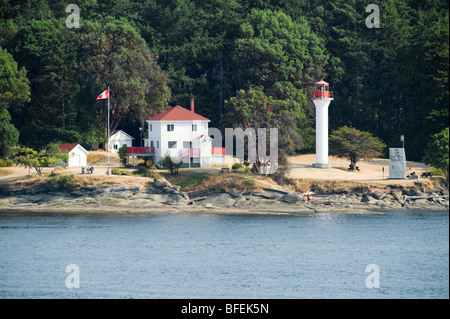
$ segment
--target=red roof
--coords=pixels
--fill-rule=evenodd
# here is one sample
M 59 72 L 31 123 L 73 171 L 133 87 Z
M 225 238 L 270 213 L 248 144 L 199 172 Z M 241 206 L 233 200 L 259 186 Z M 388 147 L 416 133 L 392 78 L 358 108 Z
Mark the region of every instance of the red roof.
M 65 151 L 69 152 L 73 149 L 78 145 L 77 143 L 73 143 L 71 144 L 58 144 L 59 149 L 63 152 Z
M 147 120 L 152 121 L 188 121 L 199 120 L 208 121 L 210 120 L 198 114 L 180 106 L 176 106 L 172 108 L 149 119 Z

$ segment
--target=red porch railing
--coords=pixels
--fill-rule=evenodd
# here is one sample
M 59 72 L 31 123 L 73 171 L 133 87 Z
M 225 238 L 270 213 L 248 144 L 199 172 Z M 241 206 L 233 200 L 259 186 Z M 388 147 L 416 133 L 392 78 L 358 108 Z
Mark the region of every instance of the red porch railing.
M 153 155 L 155 152 L 155 148 L 153 147 L 128 147 L 127 149 L 127 153 L 130 154 L 146 154 Z
M 196 148 L 189 148 L 180 155 L 179 158 L 182 158 L 190 156 L 199 157 L 200 155 L 200 149 Z
M 224 155 L 225 153 L 225 148 L 223 147 L 212 147 L 212 150 L 211 151 L 213 155 Z

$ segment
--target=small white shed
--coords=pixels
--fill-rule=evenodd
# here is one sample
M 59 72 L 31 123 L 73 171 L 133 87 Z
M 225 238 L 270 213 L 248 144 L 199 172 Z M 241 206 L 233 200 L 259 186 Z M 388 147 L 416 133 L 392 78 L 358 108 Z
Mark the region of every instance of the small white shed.
M 109 145 L 110 151 L 114 153 L 118 153 L 119 150 L 123 145 L 127 145 L 127 147 L 132 147 L 132 143 L 134 139 L 133 137 L 121 130 L 120 130 L 114 134 L 110 137 L 110 141 Z
M 405 179 L 406 177 L 406 158 L 405 153 L 403 148 L 390 148 L 389 151 L 389 179 Z
M 82 147 L 81 145 L 77 144 L 59 144 L 58 146 L 61 151 L 64 152 L 68 152 L 68 160 L 67 167 L 87 166 L 87 156 L 89 152 Z

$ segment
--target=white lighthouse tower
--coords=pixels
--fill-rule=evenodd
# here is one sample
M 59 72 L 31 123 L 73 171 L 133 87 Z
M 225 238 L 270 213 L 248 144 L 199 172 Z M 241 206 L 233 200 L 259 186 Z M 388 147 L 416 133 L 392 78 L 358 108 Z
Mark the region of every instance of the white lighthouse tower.
M 316 83 L 315 82 L 315 87 L 314 96 L 312 99 L 315 105 L 316 109 L 316 162 L 312 167 L 321 168 L 331 168 L 331 166 L 328 162 L 328 107 L 330 103 L 333 99 L 333 92 L 329 92 L 329 83 L 322 80 Z

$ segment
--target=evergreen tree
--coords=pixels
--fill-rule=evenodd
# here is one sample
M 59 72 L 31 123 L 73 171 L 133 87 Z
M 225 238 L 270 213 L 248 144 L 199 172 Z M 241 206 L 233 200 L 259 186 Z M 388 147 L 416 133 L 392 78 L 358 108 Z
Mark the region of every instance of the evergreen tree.
M 106 102 L 102 101 L 95 103 L 94 98 L 110 86 L 111 128 L 112 135 L 122 120 L 132 113 L 142 124 L 146 118 L 152 116 L 165 109 L 170 96 L 170 92 L 167 85 L 168 81 L 166 74 L 160 69 L 145 42 L 131 25 L 125 20 L 118 20 L 108 19 L 101 22 L 88 22 L 83 26 L 79 40 L 80 55 L 78 59 L 78 69 L 82 74 L 82 93 L 86 100 L 90 94 L 91 103 L 88 99 L 85 104 L 90 110 L 84 110 L 90 117 L 94 117 L 107 124 Z
M 351 127 L 344 126 L 336 130 L 332 131 L 329 140 L 330 155 L 350 160 L 350 167 L 355 167 L 355 165 L 360 159 L 370 160 L 375 157 L 383 155 L 383 149 L 387 146 L 378 138 L 373 136 L 371 133 L 358 130 Z
M 431 136 L 431 139 L 426 148 L 424 156 L 422 160 L 423 162 L 441 170 L 446 178 L 447 186 L 449 181 L 449 128 L 447 127 L 440 132 Z
M 19 137 L 19 132 L 10 121 L 11 119 L 9 112 L 9 109 L 19 108 L 25 102 L 29 101 L 29 82 L 26 76 L 26 71 L 23 67 L 19 69 L 18 65 L 13 58 L 12 55 L 7 52 L 7 50 L 0 47 L 0 157 L 4 156 L 8 153 L 9 148 L 17 144 Z

